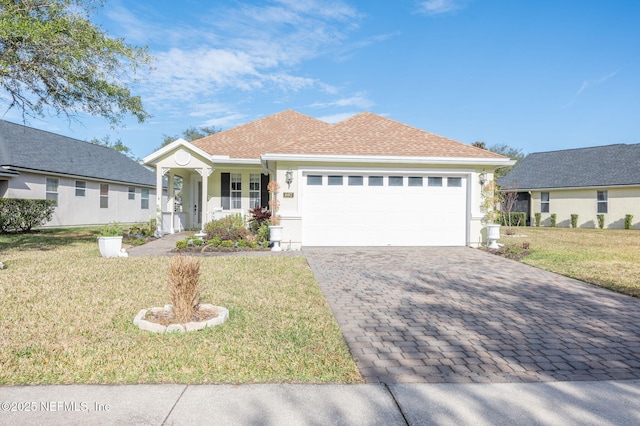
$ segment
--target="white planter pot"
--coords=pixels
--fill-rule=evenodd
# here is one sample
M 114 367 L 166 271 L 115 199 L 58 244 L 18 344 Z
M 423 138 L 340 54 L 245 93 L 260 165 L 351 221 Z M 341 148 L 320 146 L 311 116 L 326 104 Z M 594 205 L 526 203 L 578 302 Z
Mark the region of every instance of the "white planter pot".
M 100 252 L 102 256 L 107 258 L 112 257 L 121 257 L 122 236 L 114 236 L 112 237 L 99 237 L 98 241 Z
M 497 241 L 500 237 L 500 230 L 501 224 L 487 224 L 487 232 L 488 248 L 495 249 L 499 248 Z
M 281 240 L 282 242 L 283 234 L 283 226 L 277 225 L 279 226 L 269 226 L 270 234 L 270 240 L 273 244 L 272 251 L 281 251 L 282 249 L 280 245 Z

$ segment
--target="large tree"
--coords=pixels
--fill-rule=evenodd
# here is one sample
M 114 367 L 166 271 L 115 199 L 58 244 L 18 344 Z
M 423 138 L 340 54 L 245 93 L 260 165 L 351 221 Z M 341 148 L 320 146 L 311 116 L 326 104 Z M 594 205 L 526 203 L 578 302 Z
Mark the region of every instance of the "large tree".
M 495 153 L 503 155 L 510 158 L 511 160 L 515 160 L 517 162 L 512 166 L 500 167 L 496 169 L 495 174 L 496 178 L 503 177 L 516 165 L 526 156 L 522 149 L 518 148 L 511 147 L 505 144 L 495 144 L 487 147 L 485 142 L 477 141 L 472 144 L 472 146 L 488 150 Z
M 96 6 L 102 6 L 102 0 L 0 0 L 0 88 L 5 94 L 0 96 L 0 102 L 7 104 L 8 109 L 15 108 L 21 111 L 23 118 L 41 116 L 47 111 L 75 120 L 80 112 L 103 117 L 113 125 L 120 124 L 126 115 L 134 115 L 140 123 L 149 117 L 142 104 L 140 97 L 132 95 L 129 85 L 137 69 L 151 60 L 145 49 L 126 44 L 124 40 L 112 38 L 89 20 Z
M 110 136 L 108 135 L 101 139 L 95 138 L 88 140 L 88 142 L 96 145 L 100 145 L 109 148 L 113 149 L 134 160 L 139 162 L 139 159 L 128 146 L 125 145 L 119 137 L 115 142 L 112 142 Z

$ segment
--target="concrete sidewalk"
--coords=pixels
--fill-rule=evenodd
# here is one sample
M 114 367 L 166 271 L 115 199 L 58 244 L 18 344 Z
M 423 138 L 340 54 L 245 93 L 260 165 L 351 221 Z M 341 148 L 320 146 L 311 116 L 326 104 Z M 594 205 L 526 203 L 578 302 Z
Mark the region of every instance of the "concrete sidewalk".
M 624 381 L 479 384 L 398 384 L 326 385 L 283 384 L 229 385 L 82 385 L 10 386 L 0 387 L 0 425 L 70 424 L 167 425 L 196 424 L 263 425 L 312 425 L 338 424 L 359 425 L 380 424 L 391 425 L 464 424 L 483 425 L 508 424 L 513 425 L 597 425 L 621 425 L 640 424 L 640 380 Z

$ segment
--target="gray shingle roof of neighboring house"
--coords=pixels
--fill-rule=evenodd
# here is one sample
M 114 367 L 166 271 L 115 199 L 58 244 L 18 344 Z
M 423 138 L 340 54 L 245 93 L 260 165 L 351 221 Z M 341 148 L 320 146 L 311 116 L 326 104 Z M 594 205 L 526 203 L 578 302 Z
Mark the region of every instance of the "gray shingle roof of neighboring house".
M 503 178 L 497 181 L 504 188 L 515 187 L 522 190 L 587 187 L 597 187 L 635 185 L 640 185 L 640 144 L 618 144 L 612 145 L 556 151 L 535 153 L 529 154 Z
M 9 122 L 0 119 L 0 170 L 10 171 L 23 169 L 38 172 L 47 172 L 99 180 L 105 180 L 152 187 L 156 186 L 155 173 L 146 168 L 137 162 L 110 148 Z

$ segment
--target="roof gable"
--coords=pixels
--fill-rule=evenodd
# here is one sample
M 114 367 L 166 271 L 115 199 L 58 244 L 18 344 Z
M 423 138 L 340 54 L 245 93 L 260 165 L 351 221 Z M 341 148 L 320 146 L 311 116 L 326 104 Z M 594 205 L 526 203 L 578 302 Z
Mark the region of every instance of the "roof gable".
M 505 187 L 516 187 L 520 189 L 541 189 L 612 186 L 627 185 L 640 185 L 640 144 L 618 144 L 604 146 L 535 153 L 529 154 L 503 178 L 498 182 Z
M 137 162 L 110 148 L 9 122 L 0 119 L 0 167 L 6 167 L 32 170 L 36 172 L 45 172 L 127 183 L 148 186 L 155 186 L 155 173 L 149 170 Z

